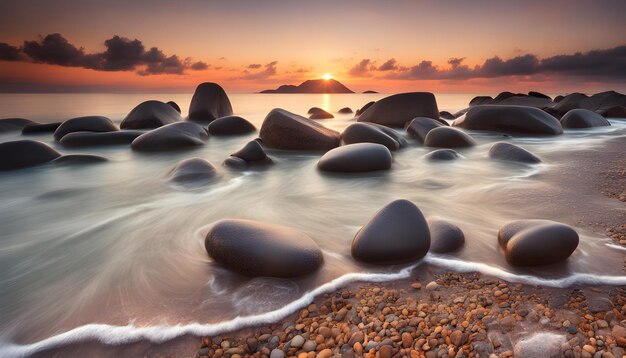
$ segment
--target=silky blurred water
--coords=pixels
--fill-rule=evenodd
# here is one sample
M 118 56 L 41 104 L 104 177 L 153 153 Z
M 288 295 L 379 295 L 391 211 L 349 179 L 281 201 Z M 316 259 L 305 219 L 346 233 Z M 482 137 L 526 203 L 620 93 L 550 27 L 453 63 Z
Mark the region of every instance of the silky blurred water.
M 460 226 L 466 234 L 467 246 L 449 258 L 462 262 L 486 264 L 505 271 L 544 278 L 562 278 L 578 273 L 612 276 L 623 275 L 623 252 L 607 245 L 609 241 L 580 227 L 581 245 L 567 263 L 556 267 L 519 270 L 509 267 L 498 250 L 496 232 L 507 221 L 524 218 L 544 218 L 575 224 L 577 207 L 557 208 L 559 198 L 542 201 L 542 195 L 560 186 L 549 174 L 558 173 L 568 153 L 581 149 L 600 150 L 608 139 L 626 136 L 625 122 L 611 119 L 612 127 L 568 132 L 559 138 L 504 137 L 496 134 L 472 133 L 479 145 L 459 151 L 464 158 L 450 163 L 429 163 L 421 157 L 430 151 L 409 138 L 409 146 L 395 153 L 392 171 L 353 175 L 331 175 L 320 173 L 315 166 L 321 154 L 268 150 L 276 164 L 267 170 L 236 172 L 221 166 L 222 161 L 257 135 L 212 138 L 201 148 L 184 152 L 149 154 L 132 152 L 128 146 L 68 150 L 57 145 L 49 134 L 33 136 L 64 153 L 85 153 L 106 156 L 109 163 L 75 167 L 43 166 L 0 174 L 0 337 L 3 342 L 31 343 L 88 323 L 152 325 L 197 322 L 215 322 L 276 309 L 315 287 L 349 272 L 394 272 L 402 268 L 361 265 L 350 258 L 350 245 L 355 232 L 379 209 L 396 198 L 412 200 L 428 216 L 440 216 Z M 296 280 L 252 279 L 229 272 L 210 261 L 204 248 L 204 236 L 212 222 L 225 218 L 243 218 L 288 225 L 308 233 L 324 251 L 325 263 L 318 273 Z M 105 115 L 119 123 L 135 105 L 147 99 L 175 100 L 186 114 L 192 94 L 1 94 L 0 117 L 23 117 L 42 122 L 53 122 L 84 115 Z M 334 112 L 336 118 L 321 122 L 339 131 L 354 121 L 351 115 L 336 114 L 337 109 L 348 106 L 355 110 L 368 102 L 384 97 L 380 94 L 293 95 L 231 94 L 234 111 L 259 126 L 267 113 L 277 106 L 304 115 L 312 105 Z M 167 180 L 167 174 L 182 158 L 203 157 L 219 168 L 219 180 L 204 187 L 192 189 L 173 186 Z M 487 150 L 498 139 L 521 145 L 544 159 L 537 167 L 488 161 Z M 436 95 L 440 109 L 454 112 L 465 107 L 474 94 L 460 95 Z M 0 134 L 1 142 L 22 138 L 18 133 Z

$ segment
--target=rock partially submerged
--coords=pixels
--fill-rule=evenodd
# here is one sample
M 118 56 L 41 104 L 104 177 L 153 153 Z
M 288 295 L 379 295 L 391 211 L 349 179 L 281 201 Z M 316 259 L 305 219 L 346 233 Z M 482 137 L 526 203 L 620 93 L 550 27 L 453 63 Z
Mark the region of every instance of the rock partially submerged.
M 413 92 L 409 93 L 396 94 L 386 97 L 376 102 L 359 115 L 358 122 L 371 122 L 380 124 L 391 127 L 403 128 L 407 122 L 416 117 L 427 117 L 435 119 L 439 119 L 439 112 L 435 98 L 432 93 L 424 92 Z
M 23 129 L 27 125 L 38 124 L 30 120 L 22 118 L 5 118 L 0 120 L 0 133 L 15 131 L 19 131 Z
M 560 121 L 563 128 L 577 129 L 586 128 L 606 126 L 611 126 L 608 120 L 599 114 L 589 110 L 585 109 L 572 109 L 563 116 Z
M 501 247 L 504 251 L 506 259 L 509 263 L 515 266 L 532 266 L 553 264 L 564 261 L 576 250 L 579 242 L 579 238 L 578 234 L 574 229 L 567 225 L 552 221 L 546 220 L 518 220 L 506 224 L 498 231 L 498 240 Z
M 493 145 L 489 150 L 488 154 L 490 158 L 498 160 L 519 162 L 533 164 L 542 162 L 540 158 L 523 148 L 516 145 L 504 142 L 498 142 Z
M 393 160 L 391 153 L 388 148 L 381 144 L 369 143 L 357 143 L 355 144 L 350 144 L 333 149 L 324 154 L 317 164 L 318 168 L 323 171 L 338 172 L 365 172 L 382 170 L 386 170 L 390 168 Z
M 339 108 L 338 113 L 343 114 L 352 114 L 353 112 L 353 110 L 349 107 L 345 107 L 340 109 Z
M 351 251 L 352 255 L 355 259 L 369 263 L 380 264 L 399 264 L 417 260 L 425 256 L 430 247 L 430 233 L 427 222 L 422 213 L 414 204 L 406 200 L 395 200 L 376 213 L 370 221 L 360 229 L 353 240 Z
M 557 119 L 545 112 L 537 108 L 521 106 L 484 105 L 480 106 L 471 107 L 465 116 L 458 118 L 453 122 L 453 126 L 461 127 L 465 129 L 476 130 L 493 131 L 511 134 L 557 135 L 562 134 L 563 130 L 560 123 Z
M 257 140 L 254 140 L 247 143 L 243 148 L 236 152 L 232 154 L 224 163 L 226 165 L 235 168 L 239 168 L 246 167 L 250 165 L 263 165 L 272 164 L 272 160 L 267 155 Z
M 65 121 L 58 127 L 54 133 L 55 140 L 59 141 L 64 136 L 69 133 L 76 132 L 110 132 L 119 130 L 109 118 L 101 116 L 85 116 L 70 119 Z
M 433 129 L 429 131 L 424 140 L 424 146 L 430 147 L 449 148 L 461 148 L 474 146 L 475 142 L 469 135 L 455 128 L 442 126 Z
M 179 112 L 169 104 L 160 101 L 152 100 L 144 102 L 133 108 L 120 124 L 120 129 L 154 129 L 169 124 L 181 121 L 182 118 Z
M 66 135 L 60 140 L 60 144 L 66 147 L 78 147 L 97 146 L 120 145 L 126 145 L 131 143 L 139 136 L 145 133 L 144 131 L 136 130 L 120 130 L 122 131 L 106 132 L 74 132 Z
M 375 103 L 375 101 L 371 101 L 367 103 L 362 107 L 356 110 L 355 116 L 360 116 L 361 114 Z
M 53 160 L 52 163 L 59 165 L 67 165 L 65 166 L 79 165 L 96 164 L 101 163 L 108 162 L 108 158 L 96 155 L 80 154 L 71 154 L 69 155 L 64 155 L 60 157 Z
M 169 105 L 173 108 L 180 114 L 181 113 L 181 109 L 177 103 L 173 101 L 169 101 L 165 103 Z
M 444 126 L 445 125 L 435 119 L 424 117 L 416 117 L 406 126 L 406 130 L 409 135 L 420 142 L 423 143 L 429 131 L 435 128 Z
M 256 127 L 252 123 L 245 119 L 239 116 L 228 116 L 214 119 L 208 126 L 208 130 L 209 134 L 214 135 L 238 135 L 250 133 L 256 131 Z
M 293 150 L 328 150 L 339 146 L 340 142 L 340 134 L 333 130 L 329 129 L 314 121 L 279 108 L 275 108 L 265 118 L 260 130 L 260 137 L 264 145 L 271 148 Z
M 218 84 L 210 82 L 206 82 L 197 86 L 191 101 L 189 112 L 189 119 L 191 120 L 205 123 L 210 122 L 218 118 L 232 115 L 233 111 L 231 103 L 223 88 Z
M 361 143 L 365 142 L 383 144 L 390 150 L 394 151 L 399 149 L 404 146 L 405 142 L 396 131 L 390 128 L 386 128 L 380 125 L 376 125 L 372 123 L 354 123 L 346 127 L 341 136 L 343 142 L 347 144 Z
M 137 137 L 131 144 L 132 150 L 143 151 L 163 151 L 192 148 L 202 145 L 208 140 L 209 136 L 206 130 L 201 126 L 192 122 L 177 122 L 154 129 Z
M 317 107 L 314 107 L 309 110 L 308 114 L 310 114 L 309 118 L 312 119 L 330 119 L 334 118 L 334 115 L 322 109 Z
M 207 160 L 195 157 L 195 158 L 186 159 L 178 163 L 174 169 L 172 169 L 169 175 L 169 180 L 178 183 L 186 183 L 203 184 L 215 178 L 217 174 L 217 169 L 209 162 Z
M 49 162 L 61 156 L 62 155 L 46 144 L 38 141 L 28 140 L 18 140 L 0 143 L 0 170 L 10 170 L 24 168 L 38 165 Z
M 54 133 L 63 122 L 55 122 L 53 123 L 41 124 L 37 123 L 33 123 L 25 125 L 22 129 L 22 135 L 28 135 L 46 133 Z
M 455 251 L 461 248 L 465 243 L 465 237 L 463 231 L 457 226 L 441 218 L 434 217 L 427 220 L 431 239 L 430 251 L 437 253 L 447 253 Z
M 279 225 L 248 220 L 234 219 L 227 219 L 216 222 L 208 233 L 205 240 L 205 247 L 210 257 L 218 263 L 234 271 L 250 276 L 289 277 L 294 277 L 309 274 L 317 270 L 323 261 L 323 255 L 316 243 L 307 235 L 297 230 Z
M 538 332 L 522 339 L 515 344 L 513 352 L 515 357 L 551 358 L 556 358 L 564 356 L 561 349 L 563 345 L 568 341 L 565 335 L 552 332 Z
M 451 149 L 443 148 L 445 149 L 438 149 L 428 153 L 424 156 L 425 159 L 433 161 L 447 161 L 454 160 L 460 157 L 460 156 L 455 150 Z

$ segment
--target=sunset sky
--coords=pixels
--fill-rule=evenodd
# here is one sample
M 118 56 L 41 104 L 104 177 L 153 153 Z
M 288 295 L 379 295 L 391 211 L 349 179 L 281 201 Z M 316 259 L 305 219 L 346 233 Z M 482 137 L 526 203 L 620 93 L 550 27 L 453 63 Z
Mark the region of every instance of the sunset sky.
M 229 92 L 254 92 L 284 84 L 294 84 L 329 73 L 356 92 L 371 89 L 383 92 L 422 90 L 451 93 L 541 90 L 550 93 L 581 91 L 626 90 L 626 1 L 324 1 L 171 1 L 151 0 L 135 1 L 8 0 L 0 2 L 0 92 L 60 92 L 191 91 L 200 81 L 220 82 Z

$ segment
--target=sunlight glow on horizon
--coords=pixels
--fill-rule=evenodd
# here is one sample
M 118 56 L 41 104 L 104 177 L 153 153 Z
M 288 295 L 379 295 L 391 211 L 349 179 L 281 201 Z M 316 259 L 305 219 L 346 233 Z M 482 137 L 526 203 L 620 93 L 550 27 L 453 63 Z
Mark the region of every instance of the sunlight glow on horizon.
M 327 80 L 329 80 L 333 78 L 333 76 L 329 73 L 325 73 L 322 77 L 322 79 Z

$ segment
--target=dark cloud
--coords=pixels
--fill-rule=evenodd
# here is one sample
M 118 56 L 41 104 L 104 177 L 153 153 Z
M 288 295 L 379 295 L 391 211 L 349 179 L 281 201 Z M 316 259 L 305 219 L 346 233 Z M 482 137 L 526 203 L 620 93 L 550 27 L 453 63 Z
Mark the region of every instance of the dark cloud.
M 84 67 L 85 54 L 82 48 L 78 48 L 70 43 L 58 33 L 48 35 L 36 41 L 25 41 L 22 50 L 29 57 L 35 62 L 65 66 L 71 66 Z
M 262 67 L 262 65 L 257 63 L 258 64 L 251 64 L 246 67 L 249 69 L 258 69 Z
M 265 64 L 260 71 L 253 72 L 246 70 L 243 71 L 242 79 L 249 79 L 247 80 L 256 79 L 265 79 L 269 77 L 274 76 L 277 72 L 277 67 L 278 61 L 272 61 L 272 62 Z M 251 65 L 246 68 L 253 69 L 257 69 L 260 67 L 250 67 Z
M 355 65 L 349 70 L 349 74 L 353 76 L 364 76 L 369 75 L 370 71 L 375 69 L 374 65 L 373 67 L 373 62 L 369 59 L 364 59 L 359 62 L 359 63 Z
M 385 62 L 380 66 L 378 68 L 379 71 L 386 71 L 397 70 L 398 68 L 397 62 L 395 58 L 391 58 Z
M 19 48 L 6 43 L 0 43 L 0 61 L 22 61 L 23 57 L 21 52 Z
M 202 61 L 198 61 L 189 65 L 189 68 L 196 71 L 205 70 L 209 68 L 209 65 L 206 63 Z
M 461 64 L 465 59 L 465 57 L 460 58 L 452 57 L 450 59 L 449 57 L 448 63 L 452 68 L 456 68 L 460 66 Z
M 600 50 L 595 50 L 584 53 L 578 52 L 572 55 L 559 55 L 543 59 L 541 63 L 542 68 L 547 71 L 557 72 L 575 75 L 607 77 L 626 78 L 626 45 L 610 49 Z

